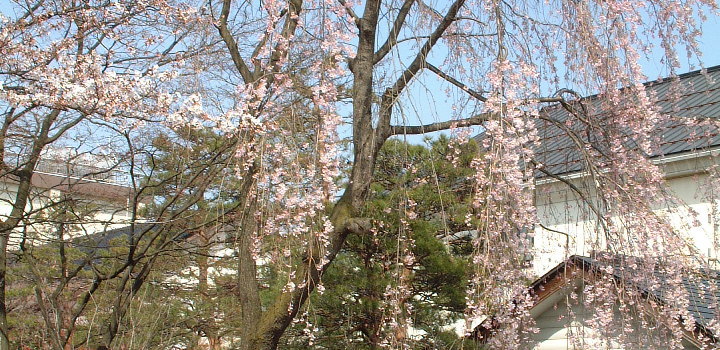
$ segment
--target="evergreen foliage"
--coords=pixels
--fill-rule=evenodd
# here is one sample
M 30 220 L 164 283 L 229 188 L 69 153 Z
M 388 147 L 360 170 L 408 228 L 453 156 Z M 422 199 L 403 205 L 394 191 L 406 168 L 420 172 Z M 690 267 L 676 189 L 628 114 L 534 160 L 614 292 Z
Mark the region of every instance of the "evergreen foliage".
M 468 218 L 473 210 L 471 203 L 472 186 L 467 178 L 473 173 L 468 164 L 479 154 L 479 147 L 473 142 L 456 149 L 451 139 L 443 136 L 433 141 L 428 140 L 428 146 L 416 145 L 398 140 L 389 140 L 381 150 L 370 197 L 364 210 L 364 215 L 373 219 L 372 235 L 350 235 L 345 247 L 323 278 L 324 294 L 317 293 L 311 300 L 310 313 L 294 327 L 292 334 L 286 337 L 287 345 L 304 348 L 313 344 L 321 348 L 376 349 L 397 337 L 395 325 L 399 322 L 410 322 L 415 332 L 403 341 L 418 349 L 433 348 L 453 348 L 463 343 L 451 325 L 464 315 L 470 247 L 470 236 L 453 238 L 453 233 L 471 230 L 475 223 Z M 394 310 L 412 310 L 406 315 L 394 315 L 393 302 L 404 304 Z M 396 290 L 406 290 L 407 295 L 392 298 Z

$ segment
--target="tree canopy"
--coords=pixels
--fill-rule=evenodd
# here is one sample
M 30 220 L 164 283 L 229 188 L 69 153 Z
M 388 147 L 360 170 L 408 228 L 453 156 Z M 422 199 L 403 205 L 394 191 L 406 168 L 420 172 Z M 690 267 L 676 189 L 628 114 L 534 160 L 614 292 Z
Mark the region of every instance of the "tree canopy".
M 589 185 L 564 184 L 584 201 L 597 225 L 598 247 L 610 252 L 637 255 L 654 265 L 660 255 L 678 273 L 699 265 L 686 253 L 690 247 L 655 209 L 667 200 L 662 171 L 646 156 L 658 153 L 652 127 L 674 118 L 654 108 L 655 97 L 646 91 L 641 59 L 649 57 L 663 65 L 670 76 L 676 75 L 683 55 L 691 65 L 700 65 L 697 42 L 705 17 L 719 9 L 713 0 L 478 1 L 344 0 L 185 1 L 181 0 L 113 1 L 9 1 L 0 6 L 0 107 L 4 116 L 0 128 L 0 176 L 9 186 L 2 200 L 9 209 L 0 215 L 0 350 L 23 345 L 13 286 L 23 289 L 21 304 L 30 304 L 45 328 L 41 339 L 57 350 L 84 346 L 108 350 L 132 338 L 134 311 L 145 303 L 138 293 L 155 291 L 179 251 L 214 258 L 200 248 L 224 243 L 233 254 L 232 278 L 227 282 L 233 314 L 233 345 L 243 349 L 275 349 L 293 322 L 307 322 L 313 294 L 323 288 L 341 251 L 358 247 L 386 227 L 398 228 L 395 245 L 376 244 L 379 256 L 412 261 L 440 259 L 445 246 L 416 239 L 430 229 L 401 215 L 448 216 L 442 229 L 449 235 L 462 211 L 464 231 L 475 231 L 470 244 L 464 295 L 467 331 L 490 316 L 497 327 L 494 347 L 518 348 L 529 335 L 526 257 L 532 254 L 532 236 L 538 223 L 534 195 L 536 172 L 546 170 L 535 158 L 539 122 L 553 123 L 573 141 Z M 50 188 L 67 194 L 101 173 L 121 170 L 128 193 L 121 216 L 100 217 L 62 196 L 41 189 L 33 178 L 44 159 L 56 157 L 59 149 L 101 160 L 102 169 L 75 174 L 72 186 L 62 183 Z M 447 146 L 448 159 L 427 178 L 422 151 L 394 139 L 448 130 L 454 136 Z M 392 200 L 387 223 L 377 220 L 384 189 L 413 177 L 436 185 L 416 188 L 424 202 Z M 482 151 L 467 163 L 463 148 L 473 130 L 483 130 Z M 457 185 L 470 187 L 467 209 L 454 208 L 451 179 L 462 176 Z M 458 309 L 456 290 L 438 292 L 433 303 Z M 565 121 L 551 118 L 545 108 L 563 108 L 569 116 Z M 600 304 L 615 297 L 609 287 L 595 289 Z M 125 234 L 105 240 L 119 224 L 131 225 Z M 407 148 L 391 156 L 382 149 L 389 144 Z M 31 273 L 22 283 L 12 269 Z M 402 287 L 377 297 L 402 296 Z M 393 335 L 401 348 L 404 329 Z M 679 344 L 680 330 L 668 342 Z M 595 95 L 590 105 L 579 96 Z M 464 161 L 472 171 L 459 170 Z

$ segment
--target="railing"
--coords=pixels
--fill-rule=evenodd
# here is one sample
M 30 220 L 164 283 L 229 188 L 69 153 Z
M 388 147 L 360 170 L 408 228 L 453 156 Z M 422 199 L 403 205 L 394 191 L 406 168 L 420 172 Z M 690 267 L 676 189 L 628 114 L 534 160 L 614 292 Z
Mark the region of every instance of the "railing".
M 130 182 L 130 176 L 128 172 L 115 169 L 107 169 L 88 164 L 82 164 L 50 159 L 41 159 L 35 167 L 35 172 L 40 172 L 80 178 L 84 179 L 121 185 L 128 185 Z

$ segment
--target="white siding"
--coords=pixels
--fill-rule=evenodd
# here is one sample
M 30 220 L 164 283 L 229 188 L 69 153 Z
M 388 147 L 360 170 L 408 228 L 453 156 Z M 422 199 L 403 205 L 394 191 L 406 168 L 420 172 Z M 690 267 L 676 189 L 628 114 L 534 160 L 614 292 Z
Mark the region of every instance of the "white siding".
M 128 209 L 129 198 L 116 198 L 112 199 L 95 196 L 74 194 L 71 195 L 77 204 L 72 207 L 82 218 L 77 221 L 82 221 L 82 225 L 73 225 L 68 233 L 71 236 L 76 236 L 95 233 L 106 230 L 127 226 L 130 219 L 130 213 Z M 58 201 L 64 193 L 54 189 L 46 189 L 34 187 L 26 207 L 26 212 L 36 211 L 34 215 L 45 216 L 58 209 L 46 209 L 48 204 Z M 11 213 L 18 187 L 15 183 L 0 181 L 0 219 L 5 219 Z M 47 236 L 52 235 L 56 228 L 49 224 L 34 224 L 29 228 L 29 232 L 34 232 L 41 240 Z M 11 244 L 19 242 L 19 233 L 11 234 Z M 102 182 L 97 185 L 103 186 Z
M 533 268 L 535 275 L 539 276 L 574 254 L 588 256 L 592 250 L 603 250 L 603 235 L 598 235 L 597 223 L 591 210 L 567 185 L 556 181 L 546 181 L 538 184 L 536 190 L 536 203 L 539 222 L 550 230 L 537 227 L 534 240 L 535 250 Z M 670 219 L 670 223 L 695 250 L 688 250 L 686 254 L 701 255 L 705 261 L 717 261 L 720 248 L 720 236 L 718 232 L 718 201 L 720 189 L 710 183 L 711 179 L 704 171 L 715 162 L 714 157 L 705 156 L 701 158 L 693 158 L 677 160 L 661 165 L 668 177 L 667 186 L 670 192 L 678 201 L 674 203 L 669 202 L 657 208 L 657 213 Z M 592 185 L 587 178 L 577 177 L 570 181 L 576 186 L 587 192 L 586 198 L 591 200 L 595 197 Z
M 655 324 L 656 330 L 649 330 L 645 327 L 641 327 L 638 321 L 636 312 L 621 313 L 616 309 L 614 313 L 615 323 L 604 332 L 589 327 L 586 321 L 595 318 L 594 313 L 583 305 L 583 297 L 582 288 L 578 287 L 573 290 L 577 293 L 575 298 L 569 297 L 570 289 L 560 290 L 531 310 L 539 332 L 533 336 L 535 350 L 599 349 L 666 349 L 666 343 L 656 343 L 664 338 L 658 335 L 664 326 Z M 699 349 L 684 339 L 682 349 Z M 626 335 L 620 334 L 620 328 L 625 328 Z M 644 315 L 646 319 L 653 320 L 652 316 Z M 616 326 L 623 323 L 624 327 Z

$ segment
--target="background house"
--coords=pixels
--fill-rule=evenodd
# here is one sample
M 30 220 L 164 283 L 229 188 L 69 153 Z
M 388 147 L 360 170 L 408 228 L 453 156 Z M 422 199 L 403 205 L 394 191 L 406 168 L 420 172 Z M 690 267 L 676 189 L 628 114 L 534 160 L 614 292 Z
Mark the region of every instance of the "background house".
M 56 232 L 61 229 L 67 238 L 92 234 L 128 225 L 131 218 L 131 203 L 135 192 L 131 185 L 129 174 L 120 170 L 115 162 L 104 157 L 85 154 L 79 154 L 66 150 L 50 150 L 44 154 L 36 167 L 32 177 L 31 195 L 25 209 L 24 221 L 11 239 L 18 240 L 21 230 L 35 238 L 42 239 L 49 235 L 57 238 Z M 9 171 L 0 178 L 0 219 L 6 218 L 11 212 L 18 187 Z M 23 161 L 16 155 L 11 154 L 6 156 L 6 164 L 20 166 Z
M 646 154 L 662 171 L 666 180 L 667 202 L 654 204 L 656 214 L 668 218 L 674 229 L 688 244 L 687 254 L 712 263 L 717 262 L 720 237 L 718 230 L 718 198 L 720 187 L 710 175 L 716 173 L 720 151 L 720 129 L 715 121 L 720 120 L 720 66 L 708 68 L 706 72 L 696 71 L 681 75 L 675 79 L 646 83 L 646 91 L 657 99 L 657 111 L 671 117 L 665 122 L 650 127 L 656 141 L 654 154 Z M 607 146 L 598 131 L 581 123 L 566 123 L 570 117 L 568 110 L 559 106 L 543 109 L 546 119 L 538 121 L 539 143 L 534 146 L 536 164 L 540 164 L 535 177 L 535 201 L 539 223 L 536 227 L 534 242 L 533 273 L 538 277 L 573 255 L 589 255 L 594 251 L 607 249 L 597 218 L 590 205 L 595 202 L 602 211 L 602 206 L 595 192 L 597 187 L 584 159 L 584 153 L 558 122 L 566 124 L 584 142 L 583 146 L 601 151 Z M 598 99 L 591 96 L 580 100 L 585 112 L 593 118 L 602 120 L 604 111 Z M 626 146 L 634 147 L 632 138 L 628 137 Z
M 652 288 L 632 281 L 632 275 L 640 272 L 640 267 L 630 268 L 625 260 L 633 257 L 616 256 L 610 261 L 601 261 L 589 257 L 573 256 L 566 261 L 559 264 L 533 283 L 530 287 L 536 299 L 534 306 L 529 310 L 539 331 L 531 337 L 537 344 L 535 349 L 539 350 L 587 348 L 668 348 L 667 338 L 672 337 L 669 325 L 659 310 L 659 306 L 673 304 L 665 285 L 660 284 L 659 288 Z M 688 328 L 682 332 L 680 344 L 683 349 L 699 349 L 715 343 L 717 339 L 708 328 L 717 317 L 717 304 L 720 299 L 720 275 L 714 271 L 701 271 L 695 274 L 683 277 L 681 284 L 688 294 L 687 314 L 693 318 Z M 606 276 L 623 288 L 620 293 L 626 296 L 639 296 L 639 302 L 633 306 L 631 312 L 621 312 L 618 303 L 610 306 L 612 315 L 614 319 L 610 327 L 601 327 L 589 321 L 596 317 L 596 310 L 585 304 L 585 287 Z M 625 328 L 626 332 L 618 332 L 614 328 L 620 324 Z M 663 280 L 662 272 L 655 271 L 659 280 Z M 643 328 L 652 330 L 647 333 Z
M 534 122 L 538 132 L 538 141 L 532 144 L 533 158 L 528 160 L 534 168 L 534 197 L 538 218 L 533 237 L 533 255 L 529 258 L 533 276 L 540 277 L 529 287 L 535 301 L 529 312 L 540 332 L 531 336 L 537 349 L 633 348 L 668 348 L 667 339 L 679 339 L 684 349 L 702 348 L 714 339 L 720 317 L 718 312 L 719 288 L 717 269 L 720 244 L 720 183 L 718 179 L 720 146 L 720 65 L 703 71 L 690 72 L 671 79 L 646 83 L 645 88 L 662 120 L 646 128 L 653 142 L 650 153 L 639 151 L 638 141 L 628 132 L 622 140 L 623 147 L 636 152 L 657 166 L 665 180 L 646 214 L 661 218 L 682 244 L 666 250 L 636 251 L 642 244 L 613 245 L 606 237 L 607 229 L 600 218 L 613 225 L 620 235 L 633 236 L 623 219 L 605 206 L 603 186 L 597 178 L 608 170 L 590 164 L 617 161 L 604 153 L 610 146 L 603 129 L 604 121 L 610 116 L 601 99 L 594 96 L 570 99 L 567 105 L 556 105 L 544 108 Z M 476 331 L 482 338 L 493 337 L 498 325 L 489 317 Z M 691 263 L 681 267 L 663 262 L 669 257 Z M 670 334 L 678 329 L 676 320 L 686 323 L 682 334 Z M 643 205 L 648 198 L 638 199 L 638 206 Z M 646 261 L 631 256 L 648 256 Z

